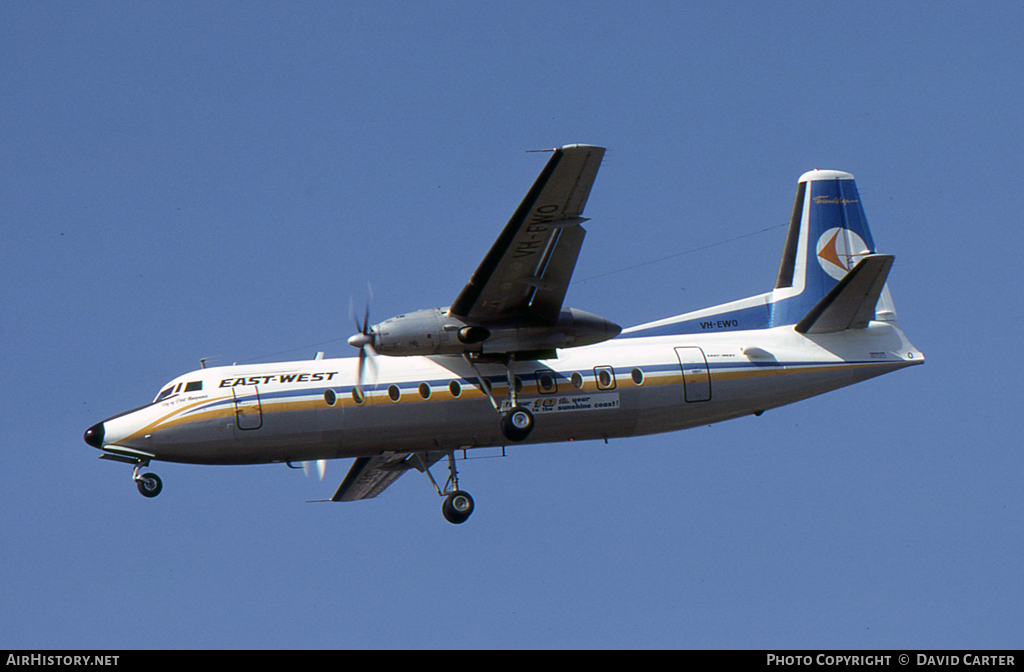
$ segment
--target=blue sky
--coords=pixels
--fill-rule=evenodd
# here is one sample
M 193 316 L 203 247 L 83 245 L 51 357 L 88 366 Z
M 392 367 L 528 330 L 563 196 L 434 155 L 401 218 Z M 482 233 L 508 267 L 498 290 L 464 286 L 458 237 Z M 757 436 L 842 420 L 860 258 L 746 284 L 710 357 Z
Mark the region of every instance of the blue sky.
M 5 244 L 0 249 L 0 398 L 6 438 L 0 484 L 0 648 L 664 647 L 1021 648 L 1024 544 L 1019 366 L 1014 347 L 1022 326 L 1020 181 L 1024 149 L 1020 3 L 581 3 L 117 3 L 8 2 L 0 6 L 0 197 Z M 752 418 L 675 434 L 618 441 L 510 448 L 506 458 L 465 462 L 460 472 L 478 507 L 468 524 L 449 526 L 426 479 L 407 475 L 377 500 L 344 506 L 305 503 L 332 494 L 349 464 L 332 462 L 322 483 L 280 466 L 218 467 L 154 464 L 166 487 L 155 501 L 138 496 L 127 466 L 100 461 L 81 433 L 96 421 L 151 400 L 162 384 L 208 357 L 214 362 L 350 355 L 348 305 L 373 286 L 375 319 L 452 302 L 547 158 L 524 151 L 579 142 L 609 147 L 587 209 L 589 234 L 566 302 L 627 326 L 766 291 L 773 284 L 798 175 L 816 166 L 854 172 L 879 250 L 897 255 L 889 282 L 902 325 L 928 364 Z M 670 260 L 601 275 L 670 255 Z

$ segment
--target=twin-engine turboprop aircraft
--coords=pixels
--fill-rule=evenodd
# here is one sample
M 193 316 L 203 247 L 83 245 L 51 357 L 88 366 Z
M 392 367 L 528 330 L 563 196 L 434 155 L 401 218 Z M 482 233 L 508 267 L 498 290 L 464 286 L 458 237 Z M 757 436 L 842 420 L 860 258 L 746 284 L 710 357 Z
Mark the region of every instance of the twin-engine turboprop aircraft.
M 417 311 L 370 325 L 367 314 L 348 343 L 360 349 L 358 358 L 322 359 L 199 369 L 170 381 L 148 405 L 106 419 L 85 431 L 85 442 L 103 451 L 101 458 L 134 464 L 133 477 L 141 494 L 154 498 L 163 488 L 158 476 L 140 471 L 153 460 L 203 464 L 312 463 L 336 458 L 357 458 L 330 502 L 374 498 L 410 468 L 426 473 L 443 502 L 444 517 L 454 523 L 464 522 L 474 510 L 473 498 L 459 487 L 455 453 L 473 448 L 632 436 L 679 430 L 755 414 L 925 361 L 900 330 L 886 282 L 894 257 L 876 252 L 852 174 L 817 169 L 801 176 L 775 288 L 767 293 L 623 330 L 603 317 L 562 305 L 585 236 L 583 212 L 605 150 L 597 146 L 571 145 L 557 149 L 465 287 L 448 308 Z M 446 456 L 450 472 L 445 486 L 439 486 L 428 469 Z

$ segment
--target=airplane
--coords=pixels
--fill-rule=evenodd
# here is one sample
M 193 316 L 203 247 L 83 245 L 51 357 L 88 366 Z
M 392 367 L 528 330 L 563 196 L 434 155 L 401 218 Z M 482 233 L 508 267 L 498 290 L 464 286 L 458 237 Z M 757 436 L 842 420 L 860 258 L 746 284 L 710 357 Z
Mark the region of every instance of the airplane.
M 562 305 L 586 234 L 582 215 L 605 151 L 589 144 L 558 147 L 451 306 L 405 313 L 370 326 L 369 306 L 348 343 L 360 351 L 357 357 L 233 365 L 196 369 L 165 384 L 152 402 L 106 419 L 85 431 L 85 443 L 102 451 L 100 458 L 134 465 L 132 477 L 142 495 L 155 498 L 164 487 L 158 475 L 141 471 L 153 461 L 205 464 L 285 463 L 291 467 L 317 465 L 322 479 L 326 459 L 355 458 L 331 502 L 374 499 L 410 468 L 426 474 L 442 501 L 442 515 L 453 524 L 465 523 L 476 507 L 473 498 L 460 486 L 455 453 L 514 445 L 619 438 L 675 431 L 753 415 L 925 361 L 900 328 L 886 281 L 895 257 L 876 252 L 853 175 L 840 171 L 815 169 L 800 176 L 775 287 L 766 293 L 624 329 L 604 317 Z M 441 487 L 429 468 L 446 457 L 449 476 Z

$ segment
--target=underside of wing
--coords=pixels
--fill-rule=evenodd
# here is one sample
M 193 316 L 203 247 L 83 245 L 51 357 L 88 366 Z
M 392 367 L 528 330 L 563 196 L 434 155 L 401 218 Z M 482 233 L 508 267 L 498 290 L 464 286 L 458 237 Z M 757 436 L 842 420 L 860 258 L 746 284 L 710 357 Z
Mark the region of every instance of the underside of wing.
M 429 453 L 421 454 L 425 467 L 409 453 L 397 453 L 392 455 L 357 458 L 350 468 L 348 473 L 331 500 L 335 502 L 375 498 L 409 469 L 428 468 L 442 458 L 444 453 Z
M 476 323 L 503 322 L 531 322 L 554 323 L 557 319 L 586 233 L 581 224 L 585 219 L 581 217 L 604 154 L 604 148 L 587 145 L 571 145 L 557 149 L 467 284 L 449 309 L 451 314 Z

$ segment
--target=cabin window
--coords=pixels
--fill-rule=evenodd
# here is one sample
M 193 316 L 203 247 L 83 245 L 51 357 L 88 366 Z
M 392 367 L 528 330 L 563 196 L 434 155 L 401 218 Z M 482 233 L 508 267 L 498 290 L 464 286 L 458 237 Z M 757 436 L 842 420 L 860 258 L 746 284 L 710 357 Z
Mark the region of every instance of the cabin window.
M 326 403 L 330 406 L 334 406 L 337 400 L 336 393 L 331 389 L 327 389 L 324 393 L 324 398 Z
M 570 378 L 570 382 L 573 387 L 577 389 L 582 389 L 584 385 L 584 380 L 581 374 L 577 372 L 572 373 Z
M 515 390 L 517 394 L 521 392 L 523 387 L 522 380 L 518 376 L 514 376 L 514 380 Z
M 390 399 L 395 402 L 399 401 L 401 394 L 399 387 L 393 384 L 388 387 L 388 394 Z
M 597 380 L 597 387 L 601 390 L 607 390 L 614 389 L 616 385 L 614 375 L 613 368 L 606 366 L 595 367 L 595 372 Z
M 459 382 L 455 380 L 452 380 L 449 385 L 449 390 L 452 397 L 457 398 L 461 395 L 461 386 Z
M 547 370 L 537 371 L 537 379 L 538 391 L 542 394 L 554 394 L 557 390 L 557 385 L 555 377 L 551 371 Z
M 644 380 L 644 375 L 642 371 L 638 368 L 634 368 L 631 373 L 631 377 L 635 385 L 639 386 L 643 384 Z
M 195 381 L 193 382 L 188 382 L 185 386 L 184 392 L 202 391 L 202 381 Z
M 429 399 L 431 393 L 431 389 L 429 385 L 424 382 L 419 385 L 418 389 L 420 396 L 424 399 Z
M 352 397 L 356 404 L 359 405 L 363 404 L 365 400 L 364 394 L 357 388 L 353 388 L 351 394 Z

